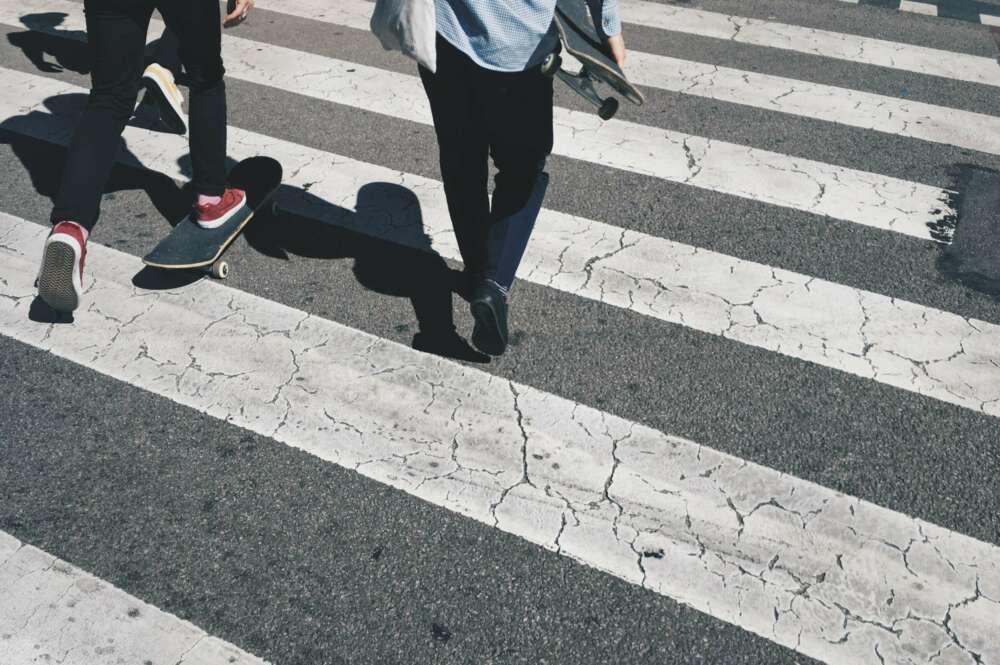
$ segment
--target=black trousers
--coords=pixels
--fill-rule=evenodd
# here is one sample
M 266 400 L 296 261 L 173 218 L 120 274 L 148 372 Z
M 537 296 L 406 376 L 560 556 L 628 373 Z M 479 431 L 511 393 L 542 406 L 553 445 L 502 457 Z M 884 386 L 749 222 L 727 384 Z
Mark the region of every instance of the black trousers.
M 153 9 L 157 9 L 177 39 L 180 57 L 187 75 L 190 90 L 189 136 L 195 192 L 219 196 L 226 187 L 226 103 L 221 52 L 221 18 L 218 3 L 213 0 L 84 0 L 88 39 L 93 58 L 92 88 L 87 105 L 70 145 L 60 187 L 51 217 L 53 222 L 72 220 L 91 230 L 97 221 L 101 196 L 120 146 L 120 136 L 135 107 L 143 66 L 147 29 Z
M 497 72 L 483 68 L 439 36 L 437 40 L 437 70 L 435 74 L 421 67 L 420 73 L 429 100 L 440 150 L 440 167 L 450 214 L 460 251 L 467 270 L 496 282 L 506 288 L 510 287 L 542 204 L 548 180 L 544 167 L 553 145 L 553 82 L 535 68 L 521 72 Z M 488 188 L 490 155 L 497 170 L 491 205 Z
M 158 41 L 154 52 L 153 61 L 170 71 L 176 80 L 180 80 L 182 77 L 183 64 L 180 57 L 180 44 L 176 35 L 168 28 L 166 28 Z

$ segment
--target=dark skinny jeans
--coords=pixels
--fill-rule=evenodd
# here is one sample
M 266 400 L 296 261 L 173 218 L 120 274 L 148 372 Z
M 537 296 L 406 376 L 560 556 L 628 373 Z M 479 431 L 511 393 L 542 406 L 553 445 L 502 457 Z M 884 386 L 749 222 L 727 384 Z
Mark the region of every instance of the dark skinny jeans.
M 441 172 L 450 215 L 466 271 L 494 281 L 506 289 L 510 288 L 541 207 L 548 181 L 544 166 L 553 145 L 553 81 L 534 68 L 521 72 L 498 72 L 483 68 L 439 36 L 437 40 L 437 70 L 434 74 L 422 67 L 420 72 L 430 104 L 439 146 Z M 489 162 L 490 155 L 497 169 L 492 204 L 488 192 Z
M 208 195 L 222 195 L 226 181 L 226 102 L 221 53 L 221 18 L 218 2 L 203 0 L 85 0 L 84 6 L 89 44 L 93 59 L 92 88 L 87 105 L 70 145 L 60 187 L 51 217 L 53 223 L 65 220 L 74 220 L 90 230 L 97 222 L 101 197 L 120 147 L 120 136 L 134 110 L 143 69 L 147 29 L 153 10 L 157 9 L 176 38 L 190 91 L 189 110 L 189 133 L 194 191 Z

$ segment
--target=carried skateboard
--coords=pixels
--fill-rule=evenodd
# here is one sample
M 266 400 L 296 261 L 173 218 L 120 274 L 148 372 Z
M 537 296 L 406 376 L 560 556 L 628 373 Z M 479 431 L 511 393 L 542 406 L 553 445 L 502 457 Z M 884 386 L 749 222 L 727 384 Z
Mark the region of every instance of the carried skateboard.
M 566 85 L 596 106 L 600 117 L 605 120 L 612 118 L 620 107 L 616 97 L 601 97 L 594 84 L 600 82 L 606 84 L 630 101 L 638 105 L 643 104 L 645 100 L 643 95 L 626 77 L 623 71 L 609 55 L 595 25 L 586 0 L 557 0 L 554 22 L 559 34 L 561 47 L 583 65 L 577 75 L 562 69 L 563 61 L 559 49 L 547 56 L 541 66 L 542 73 L 548 76 L 558 76 Z
M 237 215 L 218 228 L 206 229 L 198 225 L 193 214 L 187 216 L 141 260 L 150 267 L 172 270 L 183 269 L 203 271 L 219 279 L 225 279 L 229 272 L 229 266 L 222 256 L 248 224 L 268 205 L 273 215 L 278 209 L 271 198 L 281 183 L 282 167 L 276 160 L 266 157 L 252 157 L 238 163 L 230 172 L 229 179 L 230 186 L 244 190 L 247 195 L 248 207 L 243 214 Z

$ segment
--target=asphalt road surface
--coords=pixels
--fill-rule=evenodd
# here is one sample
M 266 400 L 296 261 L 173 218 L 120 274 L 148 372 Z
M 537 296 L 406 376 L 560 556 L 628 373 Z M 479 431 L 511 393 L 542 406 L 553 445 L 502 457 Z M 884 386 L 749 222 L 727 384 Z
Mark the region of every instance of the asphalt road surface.
M 414 64 L 382 49 L 365 27 L 373 5 L 365 0 L 261 0 L 248 21 L 225 35 L 231 158 L 269 155 L 285 168 L 276 215 L 262 215 L 228 252 L 229 280 L 145 270 L 140 260 L 188 206 L 186 138 L 160 130 L 141 110 L 129 129 L 90 244 L 83 304 L 73 317 L 55 317 L 34 299 L 33 282 L 66 147 L 90 81 L 81 3 L 67 0 L 0 0 L 0 144 L 0 654 L 0 663 L 212 663 L 947 663 L 1000 664 L 1000 29 L 1000 5 L 993 0 L 896 2 L 836 0 L 620 0 L 629 54 L 626 70 L 648 99 L 602 124 L 587 103 L 559 83 L 549 195 L 511 300 L 512 345 L 505 357 L 488 359 L 457 343 L 435 355 L 413 347 L 428 320 L 471 334 L 467 304 L 450 291 L 460 265 L 439 181 L 436 141 Z

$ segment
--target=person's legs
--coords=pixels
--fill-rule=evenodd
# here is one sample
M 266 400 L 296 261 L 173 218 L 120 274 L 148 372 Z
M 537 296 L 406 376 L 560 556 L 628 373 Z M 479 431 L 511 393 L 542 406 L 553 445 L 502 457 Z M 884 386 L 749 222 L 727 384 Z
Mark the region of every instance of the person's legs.
M 172 75 L 176 79 L 180 78 L 182 71 L 182 62 L 180 56 L 180 43 L 175 33 L 168 28 L 166 28 L 161 35 L 154 53 L 153 61 L 168 70 Z
M 542 204 L 549 176 L 543 171 L 546 159 L 552 148 L 552 81 L 535 70 L 516 73 L 491 73 L 487 89 L 488 127 L 491 153 L 498 171 L 496 178 L 486 242 L 486 273 L 472 295 L 470 307 L 475 323 L 472 339 L 477 348 L 491 355 L 503 355 L 508 345 L 508 311 L 507 296 Z
M 186 74 L 190 92 L 189 143 L 192 161 L 193 185 L 197 198 L 195 213 L 199 225 L 208 228 L 215 228 L 223 225 L 237 217 L 251 214 L 247 205 L 246 192 L 226 186 L 227 116 L 224 68 L 221 53 L 221 16 L 218 3 L 201 0 L 158 0 L 157 6 L 169 29 L 177 35 L 180 55 Z
M 541 75 L 536 69 L 514 74 L 505 74 L 494 88 L 493 102 L 489 106 L 490 149 L 497 171 L 491 209 L 487 246 L 487 277 L 497 283 L 505 291 L 510 289 L 542 205 L 549 178 L 543 169 L 553 146 L 553 116 L 552 79 Z
M 221 18 L 218 3 L 201 0 L 159 0 L 156 4 L 168 27 L 176 36 L 179 43 L 179 55 L 187 74 L 190 93 L 189 112 L 189 143 L 191 152 L 194 188 L 199 195 L 222 196 L 226 188 L 227 115 L 223 64 L 221 54 Z
M 150 3 L 110 0 L 85 0 L 85 12 L 89 45 L 93 56 L 92 88 L 87 105 L 70 144 L 60 186 L 51 217 L 53 224 L 69 220 L 77 222 L 89 232 L 97 221 L 101 196 L 120 146 L 120 136 L 134 109 L 142 70 L 146 31 L 152 9 Z
M 485 113 L 477 97 L 476 66 L 463 54 L 439 37 L 437 41 L 437 71 L 433 74 L 422 67 L 420 72 L 431 109 L 440 152 L 440 168 L 450 215 L 466 273 L 480 275 L 486 270 L 485 236 L 486 224 L 489 216 L 488 171 L 488 146 L 485 128 Z
M 146 32 L 152 9 L 151 5 L 140 0 L 125 3 L 118 0 L 88 0 L 84 3 L 88 38 L 93 57 L 92 88 L 87 105 L 70 144 L 59 189 L 51 216 L 54 227 L 46 241 L 38 277 L 38 295 L 57 311 L 70 312 L 78 307 L 83 289 L 82 283 L 87 239 L 98 218 L 101 197 L 119 149 L 121 134 L 134 109 L 142 67 Z

